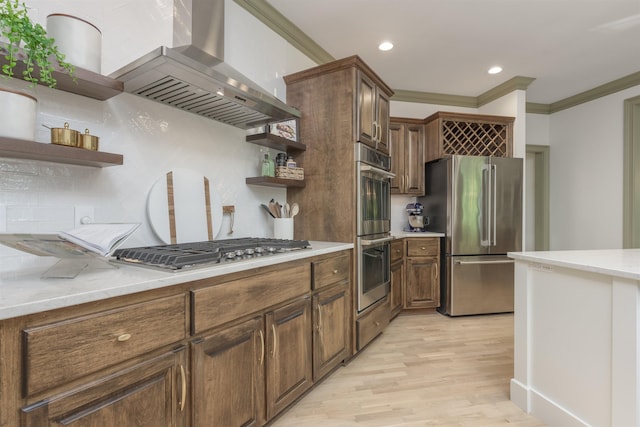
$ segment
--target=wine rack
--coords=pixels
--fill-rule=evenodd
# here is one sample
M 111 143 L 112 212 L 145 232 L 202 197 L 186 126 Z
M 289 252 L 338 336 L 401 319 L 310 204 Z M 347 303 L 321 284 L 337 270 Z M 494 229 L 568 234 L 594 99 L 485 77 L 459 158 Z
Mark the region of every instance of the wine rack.
M 479 115 L 456 113 L 447 113 L 439 112 L 426 119 L 426 161 L 432 160 L 456 154 L 465 155 L 503 157 L 511 157 L 513 153 L 513 117 Z

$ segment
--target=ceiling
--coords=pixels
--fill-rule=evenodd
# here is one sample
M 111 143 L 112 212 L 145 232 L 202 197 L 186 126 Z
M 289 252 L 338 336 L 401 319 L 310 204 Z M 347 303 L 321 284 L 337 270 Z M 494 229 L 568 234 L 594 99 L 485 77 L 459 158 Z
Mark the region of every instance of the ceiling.
M 266 1 L 335 59 L 358 54 L 392 89 L 461 96 L 477 97 L 517 76 L 535 78 L 527 90 L 527 103 L 551 104 L 640 71 L 640 0 L 284 0 Z M 387 39 L 396 46 L 391 51 L 383 52 L 377 49 L 378 44 Z M 504 72 L 490 76 L 486 70 L 495 65 L 500 65 Z

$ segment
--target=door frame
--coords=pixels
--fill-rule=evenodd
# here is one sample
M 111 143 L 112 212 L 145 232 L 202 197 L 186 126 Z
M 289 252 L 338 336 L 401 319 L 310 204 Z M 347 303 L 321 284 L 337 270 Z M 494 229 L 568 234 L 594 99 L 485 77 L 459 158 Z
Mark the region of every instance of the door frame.
M 640 137 L 640 96 L 624 100 L 624 134 L 623 169 L 623 248 L 640 248 L 640 181 Z
M 526 144 L 526 153 L 534 156 L 535 171 L 535 181 L 534 185 L 535 191 L 534 198 L 535 202 L 534 221 L 534 231 L 535 243 L 534 247 L 536 251 L 544 251 L 549 250 L 550 221 L 549 223 L 550 213 L 549 193 L 550 187 L 549 181 L 550 159 L 550 146 L 546 145 L 540 145 Z

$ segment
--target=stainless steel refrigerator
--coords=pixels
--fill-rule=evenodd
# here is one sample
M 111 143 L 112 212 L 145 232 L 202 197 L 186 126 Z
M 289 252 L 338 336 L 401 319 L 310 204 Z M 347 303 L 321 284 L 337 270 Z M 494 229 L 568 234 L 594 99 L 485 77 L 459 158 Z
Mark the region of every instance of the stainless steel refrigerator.
M 452 316 L 508 312 L 513 312 L 514 280 L 513 261 L 506 256 L 507 252 L 520 251 L 522 246 L 523 162 L 521 158 L 509 158 L 454 155 L 450 157 L 425 163 L 425 196 L 418 199 L 424 206 L 424 215 L 429 217 L 428 231 L 440 232 L 445 234 L 441 257 L 441 289 L 441 312 Z

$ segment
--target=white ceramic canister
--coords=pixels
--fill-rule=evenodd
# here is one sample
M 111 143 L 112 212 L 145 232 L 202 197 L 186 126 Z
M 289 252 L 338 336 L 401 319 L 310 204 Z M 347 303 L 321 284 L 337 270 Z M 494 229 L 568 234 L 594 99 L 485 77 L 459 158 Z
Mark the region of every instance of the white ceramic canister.
M 292 240 L 294 237 L 294 223 L 293 218 L 274 218 L 274 239 L 283 239 Z
M 65 61 L 78 67 L 101 74 L 102 34 L 98 28 L 92 24 L 82 19 L 70 15 L 62 14 L 52 14 L 47 16 L 46 30 L 49 37 L 53 38 L 59 51 L 65 55 Z
M 35 132 L 37 101 L 34 97 L 26 93 L 0 88 L 0 106 L 2 106 L 2 111 L 0 114 L 0 136 L 5 137 L 33 141 L 35 140 Z

